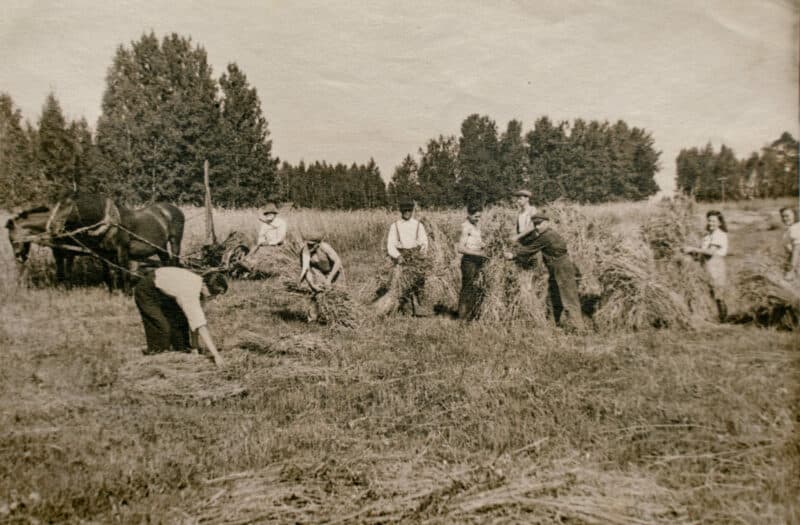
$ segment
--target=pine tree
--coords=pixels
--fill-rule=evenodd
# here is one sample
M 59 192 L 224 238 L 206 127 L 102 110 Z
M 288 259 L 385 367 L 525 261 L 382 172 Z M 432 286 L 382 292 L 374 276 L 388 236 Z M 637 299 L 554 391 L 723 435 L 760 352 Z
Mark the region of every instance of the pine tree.
M 420 158 L 418 177 L 420 188 L 420 200 L 422 205 L 428 207 L 450 207 L 460 205 L 462 200 L 457 190 L 458 158 L 458 142 L 454 136 L 445 137 L 440 134 L 437 139 L 433 139 L 428 142 L 424 151 L 420 148 L 419 152 Z
M 42 195 L 43 188 L 42 179 L 38 177 L 29 137 L 22 125 L 22 118 L 20 109 L 16 108 L 10 95 L 0 92 L 0 186 L 4 189 L 0 194 L 0 206 L 8 208 L 39 199 Z
M 481 202 L 491 203 L 496 202 L 507 197 L 506 189 L 502 185 L 498 160 L 498 141 L 496 125 L 494 121 L 487 116 L 481 116 L 474 114 L 467 117 L 462 124 L 459 142 L 458 157 L 459 175 L 458 186 L 462 202 Z
M 75 151 L 72 138 L 59 103 L 54 94 L 50 93 L 46 98 L 38 124 L 36 156 L 39 167 L 48 183 L 47 194 L 48 198 L 54 198 L 61 193 L 77 189 L 80 179 L 80 173 L 75 172 Z
M 227 206 L 260 206 L 273 196 L 280 194 L 280 189 L 276 183 L 277 160 L 271 156 L 272 141 L 268 139 L 269 134 L 267 122 L 263 115 L 259 98 L 255 88 L 250 86 L 245 75 L 235 63 L 230 63 L 219 81 L 222 95 L 220 156 L 221 167 L 214 172 L 221 172 L 225 178 L 215 178 L 215 200 Z
M 395 170 L 387 189 L 389 204 L 396 206 L 400 200 L 408 198 L 408 199 L 419 200 L 420 196 L 420 188 L 418 180 L 418 165 L 411 155 L 407 155 L 399 166 Z

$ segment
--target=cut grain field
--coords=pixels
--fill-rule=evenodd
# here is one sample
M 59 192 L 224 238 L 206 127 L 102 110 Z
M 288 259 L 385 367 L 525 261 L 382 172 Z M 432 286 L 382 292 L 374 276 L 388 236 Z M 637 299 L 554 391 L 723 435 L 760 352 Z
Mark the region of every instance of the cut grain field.
M 653 329 L 573 335 L 525 321 L 463 324 L 448 317 L 377 319 L 367 315 L 355 331 L 306 324 L 303 301 L 286 291 L 280 279 L 232 282 L 231 291 L 207 304 L 210 327 L 227 363 L 221 371 L 202 356 L 178 354 L 143 357 L 144 333 L 132 299 L 96 286 L 80 286 L 68 291 L 20 285 L 6 239 L 0 242 L 3 299 L 0 310 L 0 522 L 339 523 L 792 523 L 800 521 L 798 424 L 800 355 L 797 333 L 743 326 L 707 324 L 695 329 Z M 350 289 L 356 300 L 367 303 L 384 267 L 384 234 L 394 215 L 387 212 L 292 212 L 286 218 L 298 230 L 314 223 L 343 257 Z M 728 206 L 732 271 L 746 263 L 748 253 L 780 242 L 776 202 Z M 620 233 L 632 235 L 652 212 L 645 204 L 581 208 L 586 217 L 602 217 Z M 254 212 L 224 210 L 215 216 L 219 238 L 236 229 L 255 236 Z M 199 210 L 186 210 L 190 220 L 182 251 L 189 253 L 202 244 L 203 228 Z M 462 213 L 443 212 L 430 215 L 446 238 L 455 237 Z M 696 226 L 701 225 L 704 209 L 695 209 Z M 439 295 L 453 296 L 445 282 Z

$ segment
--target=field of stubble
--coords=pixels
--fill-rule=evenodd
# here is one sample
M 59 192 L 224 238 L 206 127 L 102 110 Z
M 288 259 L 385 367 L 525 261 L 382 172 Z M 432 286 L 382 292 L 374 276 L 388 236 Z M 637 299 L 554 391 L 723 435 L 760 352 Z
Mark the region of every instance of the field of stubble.
M 524 323 L 464 325 L 447 317 L 366 319 L 358 330 L 333 330 L 302 321 L 303 303 L 283 291 L 280 279 L 256 282 L 233 281 L 230 292 L 207 305 L 208 322 L 228 364 L 220 371 L 201 356 L 158 356 L 143 360 L 144 333 L 132 299 L 97 286 L 80 286 L 68 291 L 20 285 L 6 238 L 0 241 L 0 356 L 0 522 L 242 523 L 529 522 L 556 523 L 779 523 L 800 521 L 798 424 L 800 352 L 796 333 L 729 325 L 694 331 L 660 330 L 616 334 L 566 335 L 555 329 L 532 329 Z M 318 224 L 343 257 L 351 291 L 366 302 L 383 263 L 383 235 L 393 215 L 382 212 L 301 212 L 286 215 L 291 225 Z M 733 269 L 747 251 L 778 241 L 776 203 L 750 204 L 746 207 L 728 205 Z M 136 381 L 180 380 L 180 368 L 206 369 L 196 388 L 229 382 L 244 387 L 241 395 L 222 399 L 148 395 Z M 585 208 L 585 214 L 612 214 L 620 230 L 632 232 L 648 211 L 646 204 Z M 256 234 L 254 213 L 230 211 L 216 214 L 219 237 L 234 229 Z M 183 250 L 189 253 L 203 242 L 201 211 L 190 210 Z M 455 230 L 463 218 L 459 212 L 437 214 Z M 261 344 L 240 345 L 244 337 Z

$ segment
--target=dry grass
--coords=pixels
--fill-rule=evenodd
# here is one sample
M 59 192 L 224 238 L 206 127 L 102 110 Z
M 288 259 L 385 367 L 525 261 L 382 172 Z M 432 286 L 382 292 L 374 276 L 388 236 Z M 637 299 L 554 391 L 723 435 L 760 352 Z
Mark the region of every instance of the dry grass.
M 144 358 L 139 352 L 145 337 L 132 300 L 96 287 L 27 289 L 16 282 L 7 244 L 2 242 L 0 261 L 7 277 L 0 279 L 0 350 L 8 366 L 0 367 L 0 521 L 222 523 L 272 522 L 583 523 L 791 523 L 800 519 L 797 429 L 800 360 L 796 334 L 741 326 L 715 326 L 689 332 L 675 328 L 574 336 L 532 322 L 460 324 L 442 316 L 425 319 L 365 317 L 359 329 L 341 331 L 306 323 L 281 279 L 233 282 L 230 292 L 206 305 L 210 328 L 229 366 L 218 372 L 204 357 L 174 354 Z M 319 216 L 290 213 L 289 221 L 317 220 L 343 258 L 351 297 L 369 304 L 377 269 L 382 266 L 385 229 L 394 216 L 378 213 L 351 218 L 345 213 Z M 463 213 L 429 215 L 444 239 L 439 266 L 443 275 L 453 267 L 448 255 Z M 574 251 L 582 272 L 603 275 L 588 240 Z M 608 222 L 610 234 L 639 230 L 591 209 L 579 211 L 590 221 Z M 243 212 L 219 213 L 218 233 L 244 227 L 250 217 Z M 732 232 L 732 245 L 745 246 L 745 235 L 762 240 L 763 232 Z M 233 386 L 244 388 L 246 395 L 201 395 Z M 165 397 L 149 386 L 165 387 L 171 373 L 175 382 Z M 202 225 L 192 221 L 187 241 L 197 238 Z M 434 293 L 445 302 L 454 300 L 445 286 Z

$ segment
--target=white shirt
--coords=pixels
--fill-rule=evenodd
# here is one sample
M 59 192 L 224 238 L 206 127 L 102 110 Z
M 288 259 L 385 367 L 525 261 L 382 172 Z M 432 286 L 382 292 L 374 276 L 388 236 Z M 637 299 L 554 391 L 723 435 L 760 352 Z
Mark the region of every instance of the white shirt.
M 518 234 L 533 228 L 533 224 L 531 218 L 532 216 L 536 215 L 538 211 L 536 207 L 532 206 L 531 207 L 522 212 L 518 215 L 517 222 L 517 232 Z
M 702 246 L 704 250 L 708 249 L 712 246 L 716 246 L 718 248 L 715 256 L 726 256 L 728 252 L 728 238 L 727 233 L 719 229 L 717 229 L 711 233 L 709 233 L 703 237 Z
M 427 235 L 424 227 L 420 222 L 412 218 L 406 221 L 401 219 L 395 222 L 390 226 L 387 242 L 387 249 L 388 253 L 392 258 L 396 258 L 400 256 L 398 249 L 411 249 L 419 246 L 423 252 L 427 251 L 428 243 Z
M 472 252 L 481 252 L 483 248 L 482 236 L 480 228 L 472 224 L 468 219 L 461 224 L 462 230 L 461 236 L 459 242 L 459 247 Z
M 186 316 L 190 329 L 194 331 L 207 323 L 200 301 L 200 296 L 203 284 L 202 278 L 188 270 L 175 267 L 163 267 L 155 269 L 155 286 L 168 296 L 173 297 Z
M 262 223 L 258 236 L 258 244 L 261 245 L 263 244 L 273 246 L 283 243 L 287 232 L 287 223 L 281 218 L 276 216 L 271 223 Z
M 784 234 L 784 245 L 787 251 L 790 253 L 794 250 L 794 248 L 800 245 L 800 222 L 796 222 L 787 228 Z

